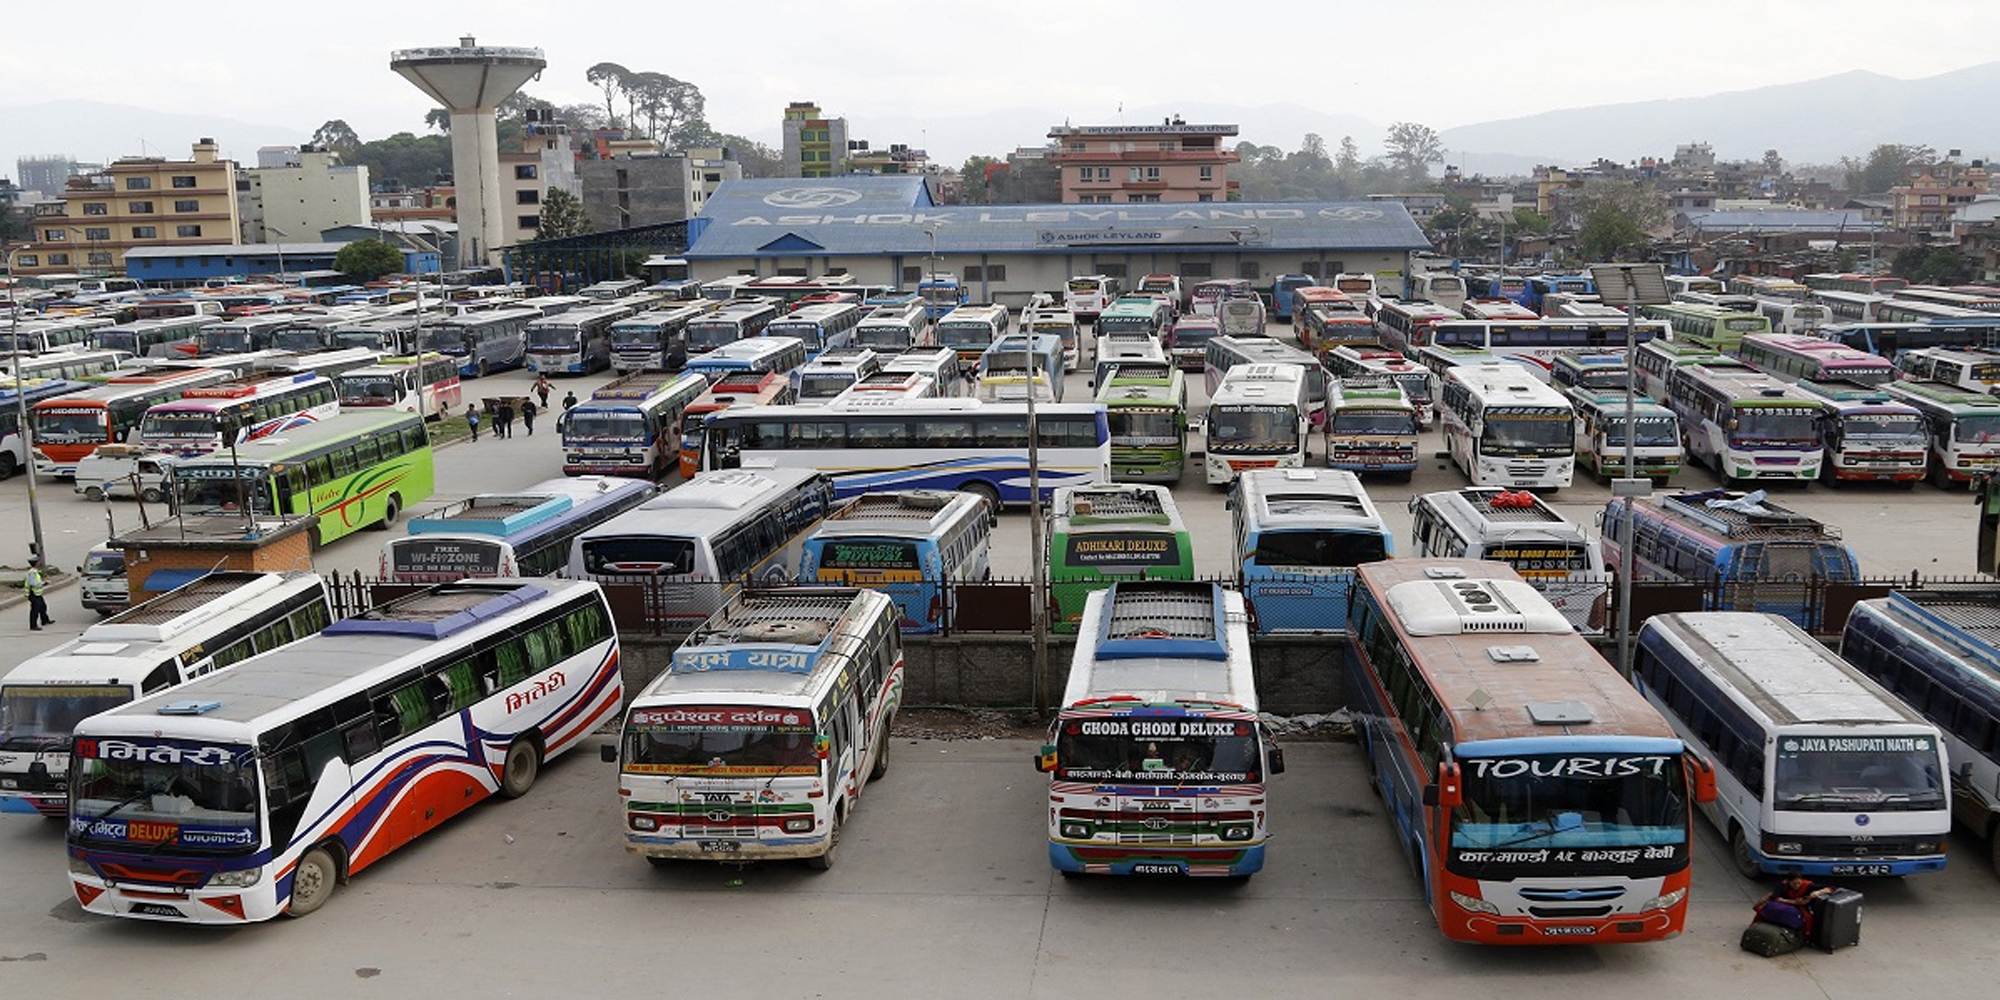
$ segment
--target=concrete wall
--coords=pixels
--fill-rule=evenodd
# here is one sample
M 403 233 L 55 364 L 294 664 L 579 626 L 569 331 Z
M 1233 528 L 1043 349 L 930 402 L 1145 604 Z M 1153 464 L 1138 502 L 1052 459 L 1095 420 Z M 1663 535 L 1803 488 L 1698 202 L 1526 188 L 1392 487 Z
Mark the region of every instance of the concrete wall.
M 595 228 L 606 230 L 661 224 L 689 219 L 691 208 L 688 161 L 679 155 L 584 161 L 578 170 L 585 213 Z
M 981 635 L 949 638 L 912 638 L 905 641 L 907 684 L 904 704 L 914 706 L 944 705 L 962 707 L 1021 708 L 1034 706 L 1033 643 L 1021 635 Z M 1257 639 L 1252 646 L 1262 711 L 1285 716 L 1330 712 L 1343 707 L 1347 702 L 1343 639 L 1290 637 Z M 628 699 L 668 665 L 679 638 L 623 637 L 621 663 Z M 1051 640 L 1049 648 L 1049 703 L 1059 705 L 1073 650 L 1071 642 Z

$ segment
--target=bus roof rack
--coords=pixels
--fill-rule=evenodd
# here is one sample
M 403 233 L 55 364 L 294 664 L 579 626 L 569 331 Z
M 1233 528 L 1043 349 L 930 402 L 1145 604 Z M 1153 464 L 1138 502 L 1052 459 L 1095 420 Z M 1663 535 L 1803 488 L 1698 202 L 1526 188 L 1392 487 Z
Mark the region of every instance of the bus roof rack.
M 355 616 L 332 623 L 325 630 L 325 635 L 360 634 L 394 635 L 429 640 L 443 639 L 488 619 L 547 596 L 549 592 L 545 587 L 518 581 L 490 580 L 465 580 L 436 586 L 389 602 Z
M 1100 660 L 1141 658 L 1227 660 L 1226 634 L 1219 585 L 1206 583 L 1145 581 L 1115 583 L 1104 593 L 1101 632 L 1097 638 L 1096 655 Z
M 1699 492 L 1661 494 L 1660 499 L 1664 508 L 1717 531 L 1727 537 L 1743 539 L 1812 538 L 1833 540 L 1841 537 L 1840 529 L 1765 500 L 1750 502 L 1751 494 L 1720 489 Z M 1711 501 L 1723 501 L 1728 506 L 1716 505 Z

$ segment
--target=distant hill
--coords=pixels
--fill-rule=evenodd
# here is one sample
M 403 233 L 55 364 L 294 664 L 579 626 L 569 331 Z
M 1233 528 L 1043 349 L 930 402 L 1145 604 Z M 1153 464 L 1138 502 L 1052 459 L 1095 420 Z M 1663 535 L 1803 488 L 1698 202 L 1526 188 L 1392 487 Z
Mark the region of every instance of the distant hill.
M 78 161 L 104 163 L 131 156 L 155 156 L 187 160 L 194 142 L 203 137 L 215 138 L 224 157 L 255 166 L 257 148 L 268 145 L 297 145 L 307 141 L 320 122 L 302 123 L 292 127 L 249 123 L 209 115 L 172 113 L 125 105 L 79 100 L 62 100 L 23 105 L 0 106 L 0 176 L 18 179 L 16 164 L 19 157 L 66 155 Z
M 1756 159 L 1775 147 L 1788 163 L 1834 164 L 1843 156 L 1861 157 L 1880 143 L 1928 144 L 1940 150 L 1961 149 L 1968 158 L 1980 158 L 2000 150 L 2000 121 L 1977 111 L 2000 103 L 2000 61 L 1915 80 L 1901 80 L 1856 70 L 1810 81 L 1700 97 L 1568 109 L 1442 130 L 1443 145 L 1476 165 L 1484 154 L 1501 154 L 1551 165 L 1582 166 L 1602 157 L 1625 163 L 1643 156 L 1671 157 L 1676 145 L 1706 141 L 1721 160 Z

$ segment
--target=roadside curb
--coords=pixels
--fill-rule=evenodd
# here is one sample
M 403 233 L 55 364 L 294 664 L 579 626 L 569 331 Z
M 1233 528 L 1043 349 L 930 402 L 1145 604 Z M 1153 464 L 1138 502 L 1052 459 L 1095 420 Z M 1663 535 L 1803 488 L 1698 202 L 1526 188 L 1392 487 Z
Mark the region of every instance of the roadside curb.
M 75 585 L 81 578 L 76 574 L 64 574 L 60 577 L 50 581 L 45 585 L 45 594 L 58 592 Z M 0 598 L 0 611 L 27 604 L 28 598 L 25 593 L 10 587 L 6 592 L 8 596 Z

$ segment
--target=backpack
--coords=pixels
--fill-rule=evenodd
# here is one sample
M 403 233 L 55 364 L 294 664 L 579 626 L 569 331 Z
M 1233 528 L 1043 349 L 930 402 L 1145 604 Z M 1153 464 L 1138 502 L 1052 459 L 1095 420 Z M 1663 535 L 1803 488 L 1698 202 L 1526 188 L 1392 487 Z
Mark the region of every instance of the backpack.
M 1763 957 L 1773 957 L 1799 950 L 1805 943 L 1805 936 L 1801 931 L 1757 920 L 1744 929 L 1740 941 L 1740 947 L 1744 950 Z

